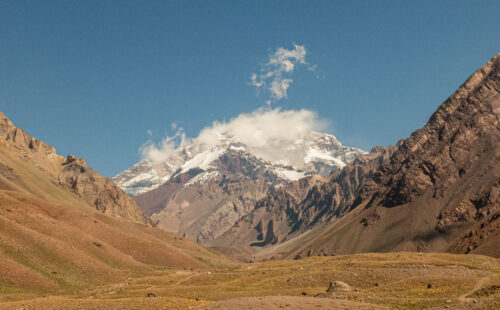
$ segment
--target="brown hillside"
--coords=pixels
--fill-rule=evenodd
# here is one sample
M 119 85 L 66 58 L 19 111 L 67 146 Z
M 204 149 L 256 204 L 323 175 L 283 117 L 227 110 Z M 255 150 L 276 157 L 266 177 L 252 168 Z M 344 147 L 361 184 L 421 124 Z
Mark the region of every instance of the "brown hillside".
M 297 247 L 289 255 L 317 254 L 322 251 L 337 253 L 404 250 L 419 251 L 449 251 L 457 253 L 476 253 L 500 256 L 499 245 L 500 239 L 500 53 L 474 74 L 451 96 L 434 113 L 425 127 L 416 131 L 408 138 L 400 142 L 395 153 L 378 168 L 360 190 L 359 196 L 352 206 L 354 210 L 329 226 L 307 243 Z
M 52 177 L 51 181 L 70 191 L 96 209 L 105 214 L 144 224 L 150 224 L 149 218 L 143 214 L 132 198 L 127 195 L 109 179 L 102 176 L 86 165 L 85 161 L 70 155 L 66 158 L 58 155 L 53 147 L 29 135 L 23 130 L 15 126 L 4 114 L 0 112 L 0 148 L 12 151 L 8 155 L 13 159 L 20 160 L 31 166 L 38 167 Z M 49 198 L 50 194 L 29 178 L 17 178 L 10 176 L 10 182 L 19 186 L 30 193 L 42 198 Z M 6 164 L 6 160 L 1 160 L 0 171 L 4 177 L 9 178 L 12 168 Z
M 0 130 L 0 219 L 0 295 L 7 296 L 12 293 L 36 294 L 43 292 L 77 291 L 82 288 L 121 280 L 138 273 L 146 275 L 165 268 L 203 268 L 232 265 L 233 261 L 211 250 L 173 234 L 151 227 L 147 218 L 138 209 L 134 201 L 120 190 L 109 180 L 99 175 L 79 159 L 69 156 L 65 158 L 56 154 L 53 148 L 29 136 L 2 115 Z

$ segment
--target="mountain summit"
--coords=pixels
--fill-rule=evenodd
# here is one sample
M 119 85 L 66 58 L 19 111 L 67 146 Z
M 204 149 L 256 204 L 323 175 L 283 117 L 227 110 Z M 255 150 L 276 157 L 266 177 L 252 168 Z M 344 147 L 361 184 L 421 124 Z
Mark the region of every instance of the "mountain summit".
M 145 159 L 114 177 L 113 181 L 121 187 L 124 191 L 133 196 L 144 193 L 158 187 L 172 178 L 191 169 L 201 169 L 212 174 L 205 173 L 197 179 L 213 177 L 216 173 L 213 163 L 224 155 L 237 153 L 243 157 L 252 157 L 259 161 L 258 167 L 274 178 L 284 181 L 296 180 L 311 174 L 327 175 L 332 171 L 343 167 L 365 151 L 360 149 L 344 146 L 332 135 L 312 132 L 290 143 L 283 146 L 282 152 L 288 156 L 273 156 L 274 158 L 268 160 L 252 147 L 237 139 L 230 132 L 218 133 L 217 141 L 214 145 L 210 145 L 198 139 L 194 139 L 186 145 L 178 149 L 166 159 L 160 162 L 152 162 Z

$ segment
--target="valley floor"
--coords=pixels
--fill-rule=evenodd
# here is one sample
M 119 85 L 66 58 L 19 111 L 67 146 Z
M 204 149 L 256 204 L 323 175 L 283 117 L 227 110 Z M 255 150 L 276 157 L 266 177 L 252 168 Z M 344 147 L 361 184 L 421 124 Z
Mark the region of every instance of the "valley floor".
M 77 293 L 57 293 L 3 290 L 0 296 L 0 309 L 233 309 L 388 309 L 500 309 L 500 260 L 492 257 L 473 255 L 402 253 L 373 254 L 375 253 L 323 257 L 312 257 L 301 260 L 273 261 L 240 265 L 236 267 L 207 270 L 188 269 L 174 270 L 158 270 L 146 276 L 129 278 L 123 281 L 98 287 L 90 287 Z M 344 281 L 357 291 L 325 293 L 331 281 Z

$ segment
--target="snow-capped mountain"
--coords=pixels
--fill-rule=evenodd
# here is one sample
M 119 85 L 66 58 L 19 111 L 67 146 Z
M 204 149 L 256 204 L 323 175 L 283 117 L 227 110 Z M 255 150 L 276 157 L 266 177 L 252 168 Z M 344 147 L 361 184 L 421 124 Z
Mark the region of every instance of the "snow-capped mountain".
M 177 175 L 184 173 L 192 169 L 200 169 L 205 172 L 198 174 L 193 182 L 216 176 L 218 172 L 213 163 L 224 154 L 237 152 L 239 156 L 252 156 L 261 162 L 257 164 L 268 173 L 282 182 L 293 181 L 312 174 L 328 175 L 331 171 L 341 168 L 365 152 L 360 149 L 344 146 L 332 135 L 321 133 L 312 133 L 305 137 L 297 140 L 293 143 L 283 147 L 283 153 L 271 156 L 267 156 L 254 147 L 250 147 L 239 141 L 230 134 L 226 133 L 218 136 L 217 144 L 211 146 L 196 139 L 179 149 L 164 161 L 158 163 L 154 163 L 147 160 L 142 160 L 133 166 L 114 177 L 113 181 L 129 194 L 134 196 L 155 189 Z M 268 161 L 262 157 L 269 157 Z
M 164 161 L 154 163 L 144 160 L 115 177 L 114 181 L 128 193 L 134 196 L 141 209 L 156 223 L 159 228 L 179 233 L 192 240 L 202 243 L 209 243 L 232 227 L 239 219 L 253 211 L 258 201 L 266 196 L 273 189 L 313 174 L 327 175 L 333 170 L 341 168 L 364 152 L 358 149 L 344 146 L 331 134 L 310 133 L 297 139 L 264 138 L 263 140 L 249 138 L 250 143 L 243 143 L 230 133 L 210 132 L 211 136 L 207 138 L 202 135 L 170 153 Z M 259 138 L 259 132 L 254 133 Z

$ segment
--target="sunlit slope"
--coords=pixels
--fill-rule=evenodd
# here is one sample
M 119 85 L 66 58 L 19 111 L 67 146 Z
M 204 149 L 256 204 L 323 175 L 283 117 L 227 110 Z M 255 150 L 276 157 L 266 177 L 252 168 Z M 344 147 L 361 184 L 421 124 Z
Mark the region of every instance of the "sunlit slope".
M 5 296 L 16 292 L 23 293 L 58 292 L 79 291 L 84 287 L 117 281 L 132 275 L 147 274 L 159 269 L 170 268 L 209 268 L 234 264 L 233 261 L 216 252 L 184 239 L 177 235 L 154 228 L 147 222 L 138 224 L 134 219 L 142 219 L 139 213 L 117 210 L 115 216 L 89 203 L 85 191 L 79 192 L 71 190 L 55 176 L 55 172 L 63 157 L 56 155 L 46 157 L 28 153 L 3 139 L 0 143 L 0 295 Z M 118 208 L 128 205 L 110 201 L 106 206 L 114 205 Z M 123 201 L 124 197 L 119 196 L 114 198 Z M 110 186 L 104 182 L 102 186 Z

